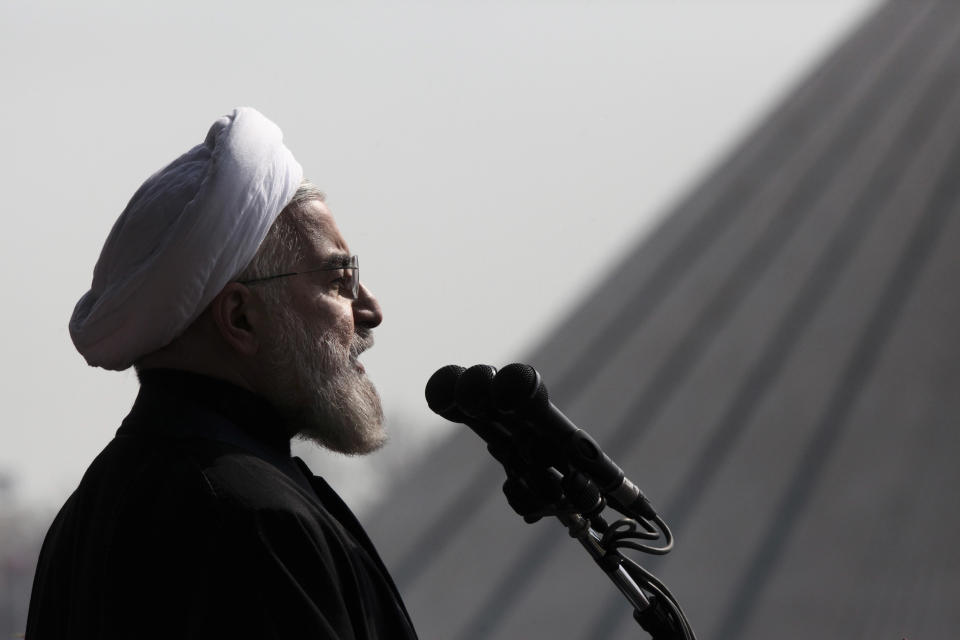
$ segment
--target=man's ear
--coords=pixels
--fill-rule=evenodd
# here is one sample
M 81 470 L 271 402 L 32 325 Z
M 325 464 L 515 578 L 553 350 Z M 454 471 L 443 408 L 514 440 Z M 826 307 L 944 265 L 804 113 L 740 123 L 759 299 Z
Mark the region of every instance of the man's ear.
M 247 286 L 236 282 L 231 282 L 226 285 L 210 304 L 210 309 L 213 321 L 223 340 L 233 349 L 243 355 L 254 355 L 260 348 L 265 318 L 265 312 L 262 300 L 253 294 Z

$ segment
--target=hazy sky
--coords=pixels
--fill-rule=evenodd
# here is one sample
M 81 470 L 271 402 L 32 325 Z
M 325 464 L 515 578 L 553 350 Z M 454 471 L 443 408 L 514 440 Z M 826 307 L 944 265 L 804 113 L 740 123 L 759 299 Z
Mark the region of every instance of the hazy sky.
M 142 180 L 203 138 L 211 122 L 237 105 L 253 105 L 279 124 L 308 177 L 321 186 L 354 252 L 362 256 L 362 278 L 380 299 L 386 318 L 364 363 L 382 393 L 397 448 L 416 449 L 448 432 L 424 406 L 422 387 L 433 370 L 449 362 L 501 364 L 521 358 L 660 216 L 877 3 L 873 0 L 771 1 L 339 3 L 325 2 L 63 2 L 4 0 L 0 5 L 0 127 L 5 150 L 0 160 L 7 228 L 0 241 L 0 262 L 6 306 L 0 342 L 3 400 L 0 406 L 0 472 L 12 477 L 18 501 L 54 507 L 73 489 L 89 462 L 110 438 L 135 398 L 135 375 L 88 368 L 72 347 L 66 325 L 76 299 L 87 289 L 105 234 Z M 372 460 L 312 460 L 313 467 L 359 501 L 384 479 L 367 472 L 397 464 L 379 453 Z

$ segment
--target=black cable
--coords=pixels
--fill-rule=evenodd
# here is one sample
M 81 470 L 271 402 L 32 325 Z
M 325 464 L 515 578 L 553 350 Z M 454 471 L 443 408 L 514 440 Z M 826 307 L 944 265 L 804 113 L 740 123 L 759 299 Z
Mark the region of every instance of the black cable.
M 654 575 L 628 557 L 621 555 L 623 567 L 641 587 L 649 590 L 662 599 L 681 626 L 684 636 L 689 640 L 696 640 L 695 635 L 678 602 L 667 587 Z
M 621 519 L 610 525 L 601 538 L 601 544 L 610 551 L 621 548 L 627 548 L 656 555 L 663 555 L 672 550 L 674 542 L 672 533 L 661 517 L 655 516 L 654 521 L 659 529 L 659 533 L 644 519 L 639 520 L 630 518 Z M 654 540 L 659 539 L 662 534 L 665 542 L 660 548 L 632 541 L 640 539 Z M 636 526 L 642 526 L 646 531 L 638 531 Z
M 637 538 L 655 540 L 660 538 L 660 533 L 646 522 L 641 523 L 634 519 L 630 518 L 623 518 L 612 523 L 604 533 L 601 540 L 601 544 L 606 547 L 610 541 L 618 541 L 622 539 Z M 638 531 L 638 525 L 643 527 L 644 531 Z

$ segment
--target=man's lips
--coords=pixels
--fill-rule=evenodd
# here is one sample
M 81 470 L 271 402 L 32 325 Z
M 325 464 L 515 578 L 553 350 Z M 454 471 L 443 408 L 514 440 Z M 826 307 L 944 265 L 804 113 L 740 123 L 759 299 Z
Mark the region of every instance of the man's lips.
M 365 373 L 365 368 L 363 364 L 358 359 L 365 349 L 361 349 L 351 353 L 349 359 L 352 365 L 361 373 Z
M 365 366 L 357 360 L 361 354 L 373 346 L 373 336 L 369 333 L 364 334 L 358 334 L 354 342 L 351 346 L 350 355 L 350 360 L 361 373 L 365 373 Z

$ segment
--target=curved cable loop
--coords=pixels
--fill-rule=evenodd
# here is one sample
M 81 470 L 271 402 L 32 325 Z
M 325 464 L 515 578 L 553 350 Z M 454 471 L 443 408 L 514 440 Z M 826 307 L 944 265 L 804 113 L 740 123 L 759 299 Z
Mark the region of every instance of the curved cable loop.
M 653 519 L 664 538 L 664 544 L 658 547 L 639 543 L 634 540 L 655 540 L 660 538 L 660 534 L 647 522 L 639 523 L 636 519 L 627 518 L 621 519 L 611 524 L 601 537 L 601 543 L 608 552 L 614 552 L 622 548 L 627 548 L 655 555 L 663 555 L 672 550 L 674 542 L 672 533 L 667 525 L 659 515 Z M 641 526 L 647 531 L 638 531 L 637 526 Z

